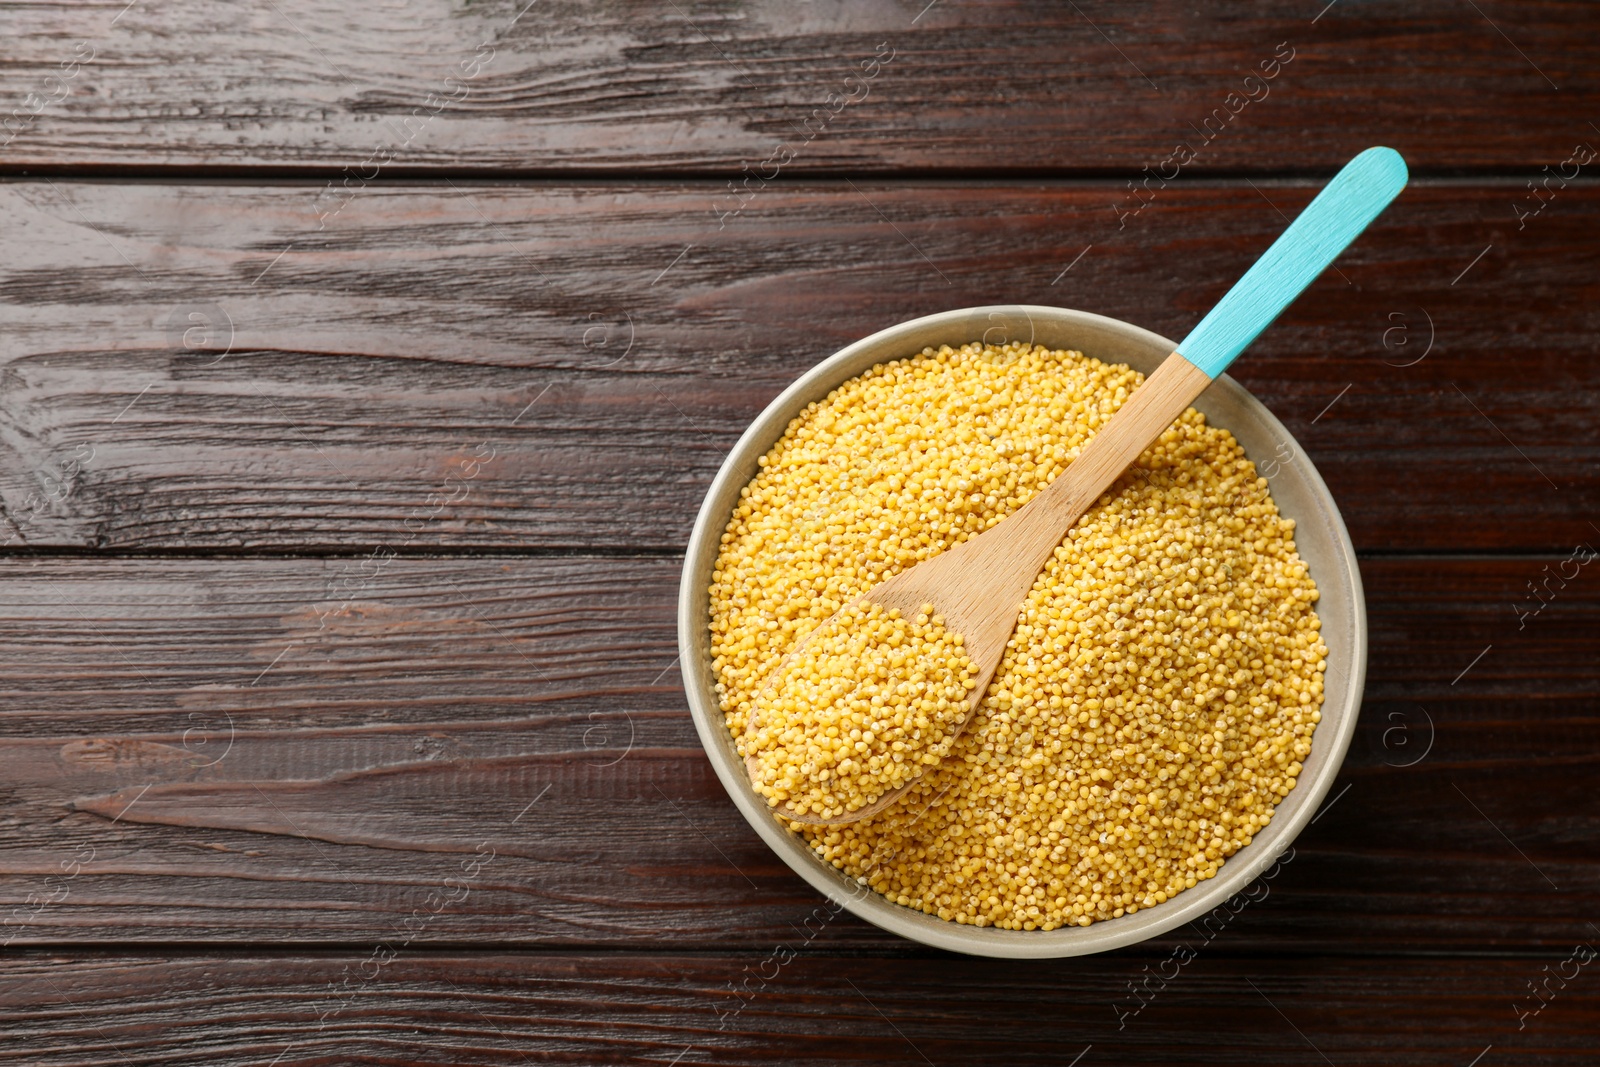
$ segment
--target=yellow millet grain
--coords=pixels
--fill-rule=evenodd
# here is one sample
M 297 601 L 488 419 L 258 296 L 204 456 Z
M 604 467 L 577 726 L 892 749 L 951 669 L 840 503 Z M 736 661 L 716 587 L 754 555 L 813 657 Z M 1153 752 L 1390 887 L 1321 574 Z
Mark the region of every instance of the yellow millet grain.
M 1292 521 L 1284 521 L 1233 436 L 1190 409 L 1155 442 L 1068 534 L 1030 591 L 1001 665 L 968 726 L 942 761 L 919 775 L 902 800 L 859 824 L 831 828 L 794 825 L 821 857 L 893 901 L 958 923 L 1019 929 L 1083 925 L 1149 908 L 1210 877 L 1272 819 L 1274 806 L 1294 787 L 1320 717 L 1326 652 L 1314 606 L 1318 593 L 1294 547 Z M 1129 368 L 1040 347 L 966 345 L 878 365 L 806 408 L 764 458 L 728 523 L 710 591 L 712 652 L 723 712 L 736 739 L 767 676 L 805 634 L 871 586 L 998 523 L 1051 481 L 1142 380 Z
M 830 818 L 859 810 L 944 759 L 969 708 L 975 668 L 962 650 L 963 638 L 949 631 L 930 603 L 909 620 L 898 610 L 860 601 L 849 604 L 824 624 L 756 702 L 755 728 L 738 739 L 741 755 L 755 756 L 761 771 L 755 787 L 773 807 L 782 804 L 792 813 Z

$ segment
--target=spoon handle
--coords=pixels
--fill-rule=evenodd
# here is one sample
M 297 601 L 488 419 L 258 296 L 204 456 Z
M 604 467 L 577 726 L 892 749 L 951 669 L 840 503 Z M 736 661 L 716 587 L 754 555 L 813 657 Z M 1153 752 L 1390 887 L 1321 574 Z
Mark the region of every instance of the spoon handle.
M 1391 203 L 1407 183 L 1408 170 L 1400 154 L 1387 147 L 1370 147 L 1351 160 L 1187 336 L 1176 350 L 1210 378 L 1218 376 Z
M 1408 172 L 1403 159 L 1392 149 L 1374 146 L 1348 163 L 1201 321 L 1190 334 L 1081 450 L 1067 471 L 1016 515 L 1013 539 L 1017 572 L 1034 575 L 1062 536 L 1094 501 L 1317 276 L 1370 224 L 1404 187 Z

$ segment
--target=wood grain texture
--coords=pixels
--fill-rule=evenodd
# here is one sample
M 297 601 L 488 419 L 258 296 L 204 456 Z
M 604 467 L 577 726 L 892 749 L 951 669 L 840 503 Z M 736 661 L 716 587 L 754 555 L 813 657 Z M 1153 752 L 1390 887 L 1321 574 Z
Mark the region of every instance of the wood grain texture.
M 214 1067 L 564 1063 L 714 1064 L 1041 1065 L 1400 1064 L 1464 1066 L 1490 1049 L 1482 1064 L 1585 1065 L 1600 1039 L 1600 1001 L 1592 964 L 1570 964 L 1537 1015 L 1526 985 L 1562 968 L 1574 946 L 1527 958 L 1464 959 L 1445 974 L 1429 959 L 1357 960 L 1333 957 L 1238 959 L 1202 953 L 1180 967 L 1163 954 L 1126 952 L 1077 960 L 1006 962 L 933 955 L 910 959 L 834 958 L 791 930 L 785 940 L 736 956 L 657 955 L 391 954 L 381 948 L 322 953 L 153 956 L 23 955 L 7 968 L 7 1040 L 0 1061 L 36 1065 L 205 1063 Z M 1144 1008 L 1128 990 L 1144 982 Z
M 1600 1043 L 1600 981 L 1588 965 L 1536 1014 L 1530 987 L 1600 938 L 1597 804 L 1600 491 L 1600 191 L 1593 183 L 1600 9 L 1577 1 L 1064 5 L 1043 0 L 599 4 L 565 0 L 108 4 L 39 0 L 0 16 L 0 719 L 0 1063 L 251 1065 L 602 1063 L 1147 1064 L 1590 1064 Z M 1085 307 L 1181 338 L 1338 165 L 1372 143 L 1397 147 L 1424 178 L 1233 369 L 1285 423 L 1327 478 L 1362 549 L 1373 651 L 1359 733 L 1328 803 L 1254 901 L 1134 950 L 1079 960 L 1005 964 L 937 955 L 836 914 L 750 833 L 709 769 L 683 705 L 673 622 L 679 548 L 717 464 L 760 407 L 814 361 L 885 324 L 962 305 L 1027 302 Z
M 708 767 L 682 701 L 673 624 L 678 562 L 670 559 L 577 557 L 534 560 L 393 560 L 365 576 L 349 560 L 9 560 L 0 571 L 0 641 L 10 650 L 0 762 L 6 832 L 0 839 L 0 942 L 359 942 L 746 949 L 779 940 L 823 902 L 747 828 Z M 1600 628 L 1600 582 L 1588 563 L 1532 618 L 1512 611 L 1555 559 L 1365 561 L 1373 653 L 1361 726 L 1330 804 L 1296 844 L 1296 858 L 1215 939 L 1227 951 L 1351 953 L 1552 950 L 1585 934 L 1600 875 L 1592 844 L 1600 824 L 1594 781 L 1600 739 L 1593 651 Z M 818 946 L 909 950 L 908 946 L 844 915 L 829 923 Z
M 791 184 L 772 189 L 725 229 L 717 229 L 712 184 L 372 187 L 318 226 L 316 191 L 280 186 L 50 184 L 0 184 L 8 262 L 0 270 L 0 485 L 9 547 L 402 551 L 495 547 L 677 548 L 725 451 L 766 402 L 817 359 L 882 326 L 954 306 L 1025 302 L 1084 307 L 1180 337 L 1311 197 L 1316 184 L 1166 188 L 1119 230 L 1112 185 Z M 1570 550 L 1600 513 L 1600 367 L 1591 356 L 1600 316 L 1600 190 L 1573 184 L 1518 222 L 1518 185 L 1415 185 L 1232 369 L 1284 421 L 1327 478 L 1360 548 Z
M 1335 168 L 1367 145 L 1390 144 L 1420 168 L 1511 167 L 1535 171 L 1589 137 L 1600 58 L 1600 14 L 1579 2 L 1340 4 L 1318 16 L 1319 5 L 1283 2 L 1201 8 L 1170 2 L 1127 8 L 1099 1 L 1068 8 L 1048 0 L 972 5 L 906 0 L 802 4 L 717 2 L 668 5 L 509 0 L 463 6 L 443 0 L 412 0 L 375 7 L 281 0 L 244 11 L 218 0 L 86 9 L 61 0 L 12 7 L 0 62 L 0 99 L 11 117 L 0 161 L 6 167 L 316 168 L 366 177 L 383 170 L 520 172 L 682 170 L 752 173 L 931 168 L 1009 172 L 1135 171 L 1170 158 L 1178 142 L 1196 147 L 1190 170 Z

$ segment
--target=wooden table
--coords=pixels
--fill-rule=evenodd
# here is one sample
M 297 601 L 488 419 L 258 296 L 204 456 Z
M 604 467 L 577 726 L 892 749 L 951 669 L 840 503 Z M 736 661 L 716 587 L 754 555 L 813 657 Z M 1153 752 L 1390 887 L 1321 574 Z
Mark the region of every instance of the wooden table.
M 1600 13 L 1593 5 L 1495 0 L 1191 5 L 905 2 L 583 4 L 559 1 L 36 3 L 4 10 L 0 380 L 2 686 L 0 1064 L 628 1064 L 1592 1064 L 1600 1061 L 1600 759 L 1600 186 Z M 697 501 L 739 431 L 793 376 L 851 339 L 932 310 L 1005 301 L 1077 306 L 1181 336 L 1347 157 L 1379 142 L 1404 152 L 1415 176 L 1403 198 L 1234 368 L 1301 441 L 1339 499 L 1361 555 L 1373 644 L 1360 730 L 1329 802 L 1265 892 L 1221 921 L 1106 956 L 1024 964 L 944 956 L 837 914 L 758 842 L 715 781 L 687 716 L 676 657 L 673 596 Z

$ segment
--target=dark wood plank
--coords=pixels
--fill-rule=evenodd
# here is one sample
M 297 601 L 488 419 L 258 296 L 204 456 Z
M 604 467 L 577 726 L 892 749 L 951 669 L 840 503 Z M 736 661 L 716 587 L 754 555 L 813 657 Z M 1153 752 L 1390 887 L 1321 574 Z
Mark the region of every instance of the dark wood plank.
M 1600 999 L 1593 970 L 1594 940 L 1531 958 L 1468 959 L 1442 974 L 1437 960 L 1336 958 L 1235 959 L 1199 953 L 1181 965 L 1164 955 L 1121 953 L 1075 960 L 1006 962 L 939 956 L 915 959 L 833 958 L 793 931 L 775 944 L 739 956 L 431 955 L 382 948 L 337 954 L 148 956 L 26 955 L 10 961 L 4 978 L 8 1041 L 0 1057 L 40 1066 L 93 1063 L 246 1065 L 607 1063 L 952 1065 L 957 1064 L 1429 1064 L 1588 1065 L 1600 1036 Z M 1526 986 L 1555 975 L 1541 1009 Z
M 0 275 L 6 330 L 0 338 L 0 486 L 11 547 L 402 550 L 512 546 L 680 547 L 713 471 L 750 418 L 797 373 L 852 339 L 917 314 L 982 303 L 1027 302 L 1086 307 L 1180 337 L 1270 241 L 1311 195 L 1313 184 L 1167 189 L 1119 231 L 1116 186 L 784 185 L 723 231 L 715 229 L 712 184 L 382 188 L 365 191 L 318 231 L 315 191 L 301 187 L 0 185 L 9 260 Z M 1236 366 L 1238 376 L 1283 418 L 1327 476 L 1360 547 L 1565 549 L 1590 536 L 1600 503 L 1600 369 L 1592 347 L 1600 322 L 1600 189 L 1563 189 L 1519 229 L 1517 185 L 1421 184 L 1405 196 Z
M 0 641 L 8 650 L 0 763 L 8 828 L 0 847 L 0 942 L 33 943 L 128 941 L 377 941 L 628 947 L 757 946 L 782 938 L 820 902 L 744 825 L 709 768 L 683 706 L 673 629 L 677 560 L 576 557 L 538 560 L 393 560 L 362 574 L 357 560 L 9 560 L 0 569 Z M 1216 943 L 1228 951 L 1334 952 L 1554 950 L 1584 934 L 1600 879 L 1600 802 L 1593 789 L 1599 749 L 1600 586 L 1591 563 L 1520 629 L 1513 608 L 1551 559 L 1366 561 L 1373 642 L 1367 706 L 1338 791 L 1262 899 L 1228 923 Z M 829 924 L 821 945 L 907 947 L 846 916 Z
M 1600 15 L 1579 2 L 1459 4 L 1435 0 L 1386 5 L 1275 3 L 1213 5 L 1020 2 L 968 5 L 907 0 L 845 7 L 718 2 L 657 6 L 543 2 L 518 19 L 526 0 L 467 5 L 421 0 L 380 8 L 285 0 L 244 13 L 218 0 L 88 8 L 52 0 L 12 10 L 0 68 L 0 95 L 12 117 L 1 163 L 11 167 L 322 168 L 361 181 L 387 169 L 521 172 L 683 170 L 757 174 L 906 168 L 1058 173 L 1157 166 L 1185 141 L 1198 155 L 1184 170 L 1332 168 L 1371 143 L 1390 143 L 1425 168 L 1512 167 L 1532 173 L 1589 138 L 1600 64 Z

